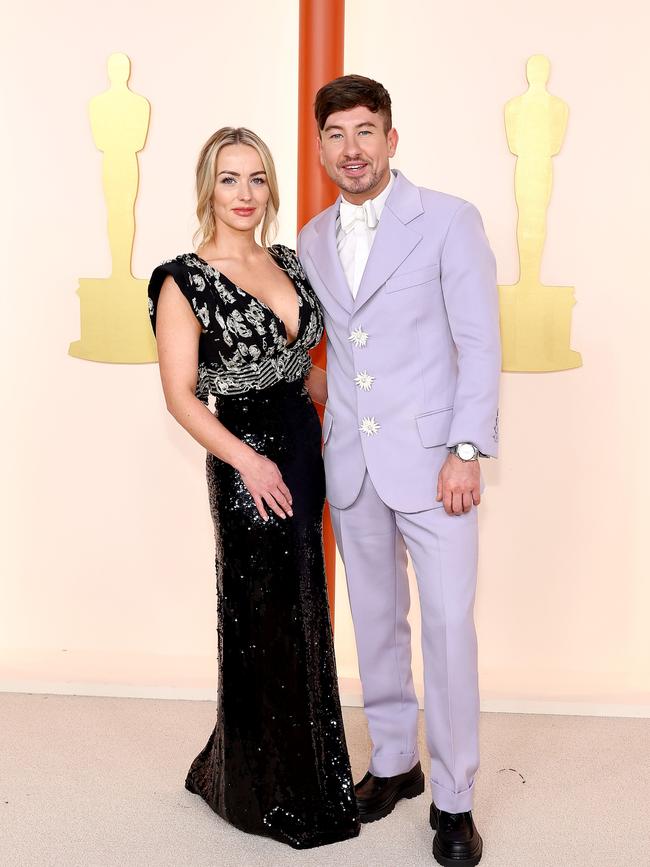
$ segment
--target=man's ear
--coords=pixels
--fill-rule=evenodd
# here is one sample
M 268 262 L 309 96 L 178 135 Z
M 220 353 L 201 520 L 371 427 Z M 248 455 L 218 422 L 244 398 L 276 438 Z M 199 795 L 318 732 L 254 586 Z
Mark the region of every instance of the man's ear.
M 399 138 L 398 132 L 394 127 L 387 133 L 387 139 L 389 147 L 389 157 L 392 158 L 395 154 Z
M 317 147 L 318 152 L 321 165 L 324 165 L 324 162 L 322 148 L 322 143 L 320 133 L 320 131 L 316 139 Z

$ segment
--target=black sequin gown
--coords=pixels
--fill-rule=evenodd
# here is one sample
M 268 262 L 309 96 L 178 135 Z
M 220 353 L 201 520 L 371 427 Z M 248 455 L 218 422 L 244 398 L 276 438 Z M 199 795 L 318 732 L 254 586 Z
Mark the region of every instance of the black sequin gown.
M 262 521 L 237 471 L 211 454 L 206 457 L 210 505 L 215 528 L 219 665 L 217 723 L 207 743 L 189 769 L 185 787 L 201 796 L 218 814 L 241 830 L 271 837 L 300 849 L 341 841 L 359 834 L 359 824 L 339 702 L 322 548 L 322 514 L 325 490 L 319 420 L 303 382 L 311 364 L 308 353 L 322 335 L 322 318 L 314 295 L 294 252 L 277 244 L 270 253 L 292 280 L 297 292 L 300 315 L 297 339 L 289 344 L 282 321 L 267 307 L 194 254 L 185 254 L 156 268 L 149 284 L 150 312 L 154 329 L 158 296 L 165 276 L 172 275 L 203 326 L 200 340 L 197 396 L 206 403 L 212 394 L 218 419 L 233 433 L 277 464 L 293 498 L 293 517 L 282 520 L 269 511 L 269 522 Z

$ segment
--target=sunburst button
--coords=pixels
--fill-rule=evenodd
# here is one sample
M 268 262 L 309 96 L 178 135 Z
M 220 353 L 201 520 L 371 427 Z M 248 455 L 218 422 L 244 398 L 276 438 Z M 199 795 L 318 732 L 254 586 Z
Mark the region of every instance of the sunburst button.
M 365 434 L 370 437 L 376 435 L 380 429 L 380 425 L 379 424 L 374 417 L 364 417 L 359 428 L 360 432 Z
M 351 332 L 348 338 L 348 340 L 352 342 L 356 348 L 362 348 L 366 346 L 368 341 L 368 334 L 360 327 Z
M 358 373 L 355 377 L 355 384 L 363 391 L 367 392 L 371 390 L 375 377 L 369 375 L 366 371 Z

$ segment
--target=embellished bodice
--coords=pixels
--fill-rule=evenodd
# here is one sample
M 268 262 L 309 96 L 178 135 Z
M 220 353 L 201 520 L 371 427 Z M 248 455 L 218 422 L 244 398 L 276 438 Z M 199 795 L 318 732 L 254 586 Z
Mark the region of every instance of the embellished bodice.
M 296 290 L 299 314 L 298 332 L 294 341 L 289 341 L 284 323 L 266 304 L 234 283 L 194 253 L 182 254 L 161 264 L 153 271 L 148 288 L 150 318 L 155 333 L 156 327 L 156 311 L 160 290 L 166 276 L 171 275 L 187 300 L 201 325 L 196 396 L 207 404 L 210 395 L 240 394 L 252 390 L 262 390 L 283 380 L 290 382 L 306 377 L 312 364 L 308 351 L 317 345 L 323 333 L 323 320 L 318 301 L 295 252 L 283 245 L 277 244 L 269 248 L 269 253 L 291 280 Z

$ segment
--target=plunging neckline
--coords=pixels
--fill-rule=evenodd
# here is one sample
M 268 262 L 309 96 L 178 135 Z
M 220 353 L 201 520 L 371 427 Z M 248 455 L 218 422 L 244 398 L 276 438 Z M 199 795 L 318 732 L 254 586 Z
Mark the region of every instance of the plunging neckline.
M 289 334 L 287 327 L 283 319 L 267 304 L 252 293 L 237 284 L 225 274 L 217 269 L 195 252 L 191 254 L 210 269 L 217 279 L 224 279 L 238 291 L 252 299 L 269 312 L 282 327 L 286 342 L 285 348 L 291 348 L 296 344 L 300 336 L 302 321 L 301 311 L 302 307 L 302 300 L 299 291 L 291 277 L 284 266 L 282 260 L 267 248 L 269 253 L 290 281 L 296 295 L 298 311 L 298 319 L 296 335 L 294 339 L 290 341 L 288 340 Z

